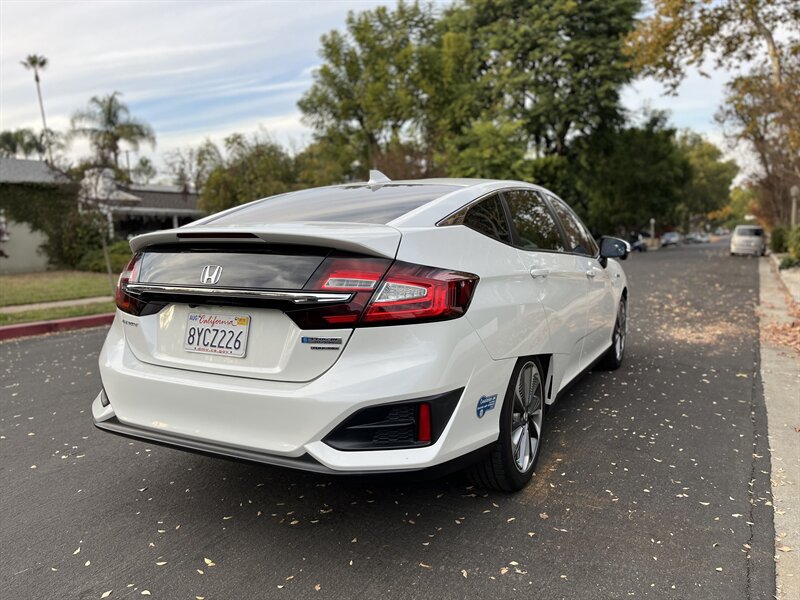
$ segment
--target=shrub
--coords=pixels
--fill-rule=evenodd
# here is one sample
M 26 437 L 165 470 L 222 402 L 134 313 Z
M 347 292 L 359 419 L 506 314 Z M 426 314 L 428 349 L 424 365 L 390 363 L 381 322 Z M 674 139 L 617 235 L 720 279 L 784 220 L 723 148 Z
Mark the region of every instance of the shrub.
M 787 248 L 791 256 L 796 260 L 800 260 L 800 224 L 792 229 L 788 236 L 787 244 Z
M 794 258 L 790 256 L 787 256 L 782 259 L 779 265 L 780 270 L 788 269 L 800 266 L 800 260 Z
M 108 246 L 111 268 L 114 273 L 120 273 L 131 258 L 131 253 L 129 245 L 127 241 L 118 241 Z M 78 270 L 101 272 L 106 272 L 106 266 L 102 248 L 95 248 L 86 252 L 81 258 L 77 265 Z
M 773 253 L 783 253 L 787 251 L 788 231 L 782 227 L 775 227 L 771 233 L 770 240 L 770 248 Z

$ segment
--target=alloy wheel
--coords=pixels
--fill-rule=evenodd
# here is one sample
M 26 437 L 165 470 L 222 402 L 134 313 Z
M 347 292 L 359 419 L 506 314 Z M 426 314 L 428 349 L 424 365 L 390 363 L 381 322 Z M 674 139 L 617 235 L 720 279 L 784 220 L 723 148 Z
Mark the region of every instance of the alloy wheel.
M 544 403 L 543 398 L 543 387 L 539 370 L 534 362 L 527 362 L 519 372 L 515 385 L 511 420 L 511 444 L 515 466 L 519 472 L 524 473 L 528 471 L 533 463 L 539 448 L 542 427 Z
M 627 317 L 626 302 L 624 299 L 620 301 L 620 305 L 614 332 L 615 355 L 617 360 L 620 361 L 623 355 L 625 347 L 627 330 Z

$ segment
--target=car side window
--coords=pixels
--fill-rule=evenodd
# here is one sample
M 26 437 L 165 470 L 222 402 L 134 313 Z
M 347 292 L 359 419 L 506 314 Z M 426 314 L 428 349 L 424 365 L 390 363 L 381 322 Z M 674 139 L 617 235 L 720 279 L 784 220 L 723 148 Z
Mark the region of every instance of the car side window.
M 548 196 L 560 220 L 566 234 L 568 247 L 566 251 L 591 256 L 596 256 L 598 252 L 598 248 L 596 243 L 587 229 L 570 208 L 561 200 L 553 196 Z
M 468 208 L 460 223 L 480 233 L 507 244 L 511 244 L 511 239 L 510 232 L 502 204 L 498 195 L 493 195 Z
M 562 236 L 555 218 L 542 197 L 532 190 L 511 190 L 503 192 L 517 236 L 517 244 L 521 249 L 531 251 L 541 250 L 564 251 Z

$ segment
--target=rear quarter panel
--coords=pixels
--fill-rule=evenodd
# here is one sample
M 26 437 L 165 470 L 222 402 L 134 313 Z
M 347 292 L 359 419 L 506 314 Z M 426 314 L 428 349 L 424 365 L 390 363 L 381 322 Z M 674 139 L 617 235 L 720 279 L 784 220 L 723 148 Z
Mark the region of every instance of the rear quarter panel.
M 402 236 L 397 258 L 407 262 L 473 273 L 480 277 L 472 302 L 465 317 L 475 329 L 494 360 L 537 354 L 551 353 L 550 334 L 544 309 L 538 298 L 530 292 L 530 275 L 527 268 L 519 258 L 517 250 L 463 226 L 401 228 Z

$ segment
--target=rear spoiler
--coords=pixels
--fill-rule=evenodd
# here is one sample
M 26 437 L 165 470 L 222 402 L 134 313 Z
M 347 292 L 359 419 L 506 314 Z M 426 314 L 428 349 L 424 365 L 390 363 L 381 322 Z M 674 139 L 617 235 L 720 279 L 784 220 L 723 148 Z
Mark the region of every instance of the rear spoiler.
M 393 259 L 396 255 L 401 237 L 400 230 L 387 225 L 354 223 L 304 222 L 300 223 L 271 224 L 246 227 L 204 227 L 190 226 L 139 235 L 130 240 L 131 251 L 136 252 L 154 245 L 206 242 L 234 242 L 240 244 L 261 244 L 265 243 L 316 246 L 331 248 L 343 251 Z

